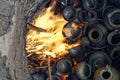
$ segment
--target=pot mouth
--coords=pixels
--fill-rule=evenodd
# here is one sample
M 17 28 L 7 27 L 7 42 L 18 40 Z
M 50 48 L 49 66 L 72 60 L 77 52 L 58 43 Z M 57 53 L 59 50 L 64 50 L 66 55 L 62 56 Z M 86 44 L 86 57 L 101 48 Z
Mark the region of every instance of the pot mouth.
M 91 21 L 92 19 L 92 21 L 96 20 L 97 16 L 97 14 L 94 10 L 90 10 L 88 13 L 88 19 L 89 17 Z
M 92 69 L 91 71 L 91 66 L 90 65 L 83 62 L 83 63 L 79 64 L 78 69 L 75 71 L 79 72 L 77 74 L 81 79 L 81 77 L 85 79 L 88 79 L 91 75 Z M 80 65 L 82 64 L 83 66 Z M 83 73 L 82 71 L 83 69 Z M 80 77 L 79 75 L 80 73 Z
M 85 72 L 84 73 L 87 78 L 90 77 L 91 73 L 91 68 L 89 64 L 86 64 L 85 68 Z
M 102 70 L 100 76 L 102 79 L 103 80 L 110 80 L 112 77 L 112 72 L 107 70 Z
M 94 29 L 93 29 L 89 32 L 88 36 L 91 41 L 93 41 L 97 42 L 101 40 L 102 38 L 102 34 L 101 30 L 100 30 L 96 28 Z

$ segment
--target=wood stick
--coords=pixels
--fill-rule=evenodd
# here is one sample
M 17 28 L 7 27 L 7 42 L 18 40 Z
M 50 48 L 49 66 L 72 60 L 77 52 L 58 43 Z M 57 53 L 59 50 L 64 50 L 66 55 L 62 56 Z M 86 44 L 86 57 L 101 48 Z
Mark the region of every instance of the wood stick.
M 28 25 L 27 23 L 27 28 L 30 29 L 34 30 L 38 32 L 47 32 L 45 29 L 39 28 L 29 23 Z
M 51 57 L 52 56 L 48 56 L 48 69 L 49 79 L 52 80 L 51 71 L 50 63 Z

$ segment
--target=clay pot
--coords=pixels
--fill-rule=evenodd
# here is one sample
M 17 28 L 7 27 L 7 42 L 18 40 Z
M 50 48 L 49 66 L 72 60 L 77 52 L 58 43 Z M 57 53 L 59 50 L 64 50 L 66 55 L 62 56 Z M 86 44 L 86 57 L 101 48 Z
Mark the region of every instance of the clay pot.
M 69 53 L 70 57 L 75 58 L 79 58 L 83 55 L 84 51 L 84 47 L 80 46 L 76 46 L 78 47 L 72 47 L 74 48 L 70 49 Z
M 85 11 L 86 10 L 82 10 L 78 12 L 78 20 L 81 22 L 94 22 L 97 18 L 97 14 L 95 10 L 91 10 Z
M 96 49 L 100 49 L 105 47 L 107 43 L 107 36 L 108 32 L 104 25 L 101 24 L 103 23 L 94 23 L 96 24 L 92 24 L 87 26 L 85 31 L 85 35 L 89 37 L 88 38 L 90 42 L 89 43 L 92 48 Z
M 77 66 L 74 67 L 74 71 L 79 79 L 84 80 L 88 79 L 91 75 L 91 66 L 88 64 L 84 62 L 79 63 Z
M 72 21 L 76 19 L 77 15 L 77 11 L 74 7 L 70 6 L 67 6 L 63 11 L 63 15 L 64 19 L 68 21 Z
M 108 29 L 112 30 L 120 28 L 120 9 L 112 9 L 114 10 L 107 11 L 107 15 L 106 15 L 104 20 L 106 25 Z M 109 12 L 109 13 L 108 14 L 108 12 Z
M 114 68 L 109 66 L 105 66 L 107 67 L 103 67 L 97 70 L 94 75 L 94 80 L 120 80 L 120 75 L 118 71 Z
M 102 51 L 94 51 L 89 53 L 90 55 L 88 61 L 89 64 L 91 65 L 93 73 L 96 69 L 97 69 L 105 66 L 111 64 L 111 60 L 110 59 L 106 53 Z
M 59 72 L 61 74 L 69 74 L 72 70 L 73 63 L 72 62 L 70 59 L 64 58 L 66 59 L 62 59 L 57 62 L 56 66 L 57 72 Z
M 82 30 L 78 24 L 73 22 L 71 22 L 67 23 L 63 28 L 63 31 L 62 32 L 64 36 L 64 38 L 65 36 L 68 41 L 69 42 L 75 43 L 81 36 L 82 34 Z

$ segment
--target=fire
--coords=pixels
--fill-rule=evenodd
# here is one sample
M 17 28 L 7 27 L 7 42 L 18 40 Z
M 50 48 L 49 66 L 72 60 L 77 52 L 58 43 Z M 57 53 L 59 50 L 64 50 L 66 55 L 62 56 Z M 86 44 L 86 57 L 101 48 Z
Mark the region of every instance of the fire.
M 53 6 L 49 6 L 51 7 L 47 8 L 44 15 L 38 15 L 37 19 L 36 17 L 35 19 L 31 24 L 38 27 L 39 28 L 46 30 L 45 32 L 38 32 L 32 29 L 29 29 L 29 30 L 26 41 L 26 49 L 27 53 L 33 53 L 38 54 L 49 55 L 54 58 L 62 56 L 64 56 L 64 55 L 69 53 L 69 49 L 71 49 L 73 47 L 80 45 L 80 43 L 78 42 L 74 44 L 72 44 L 66 43 L 66 39 L 63 35 L 62 33 L 64 25 L 68 22 L 65 20 L 64 19 L 62 15 L 55 15 L 54 12 L 51 11 L 51 10 Z M 75 26 L 74 28 L 76 28 Z

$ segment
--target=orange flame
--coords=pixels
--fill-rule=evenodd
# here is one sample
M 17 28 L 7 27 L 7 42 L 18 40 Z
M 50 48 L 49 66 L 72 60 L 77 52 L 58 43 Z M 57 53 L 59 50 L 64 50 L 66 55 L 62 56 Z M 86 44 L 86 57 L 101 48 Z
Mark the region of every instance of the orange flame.
M 59 15 L 54 15 L 54 12 L 51 12 L 51 10 L 53 6 L 52 6 L 48 8 L 47 7 L 45 14 L 41 16 L 42 15 L 38 15 L 38 17 L 33 21 L 35 22 L 32 22 L 33 25 L 39 27 L 37 28 L 41 28 L 47 31 L 48 32 L 38 32 L 31 29 L 29 30 L 26 41 L 26 49 L 27 53 L 33 53 L 38 54 L 49 55 L 54 58 L 61 56 L 65 56 L 63 55 L 68 54 L 69 49 L 71 49 L 73 47 L 80 45 L 80 43 L 79 42 L 75 44 L 71 44 L 65 43 L 66 38 L 63 36 L 62 31 L 64 26 L 67 22 L 68 21 L 64 20 L 63 16 Z M 52 4 L 55 5 L 55 4 L 56 3 Z

